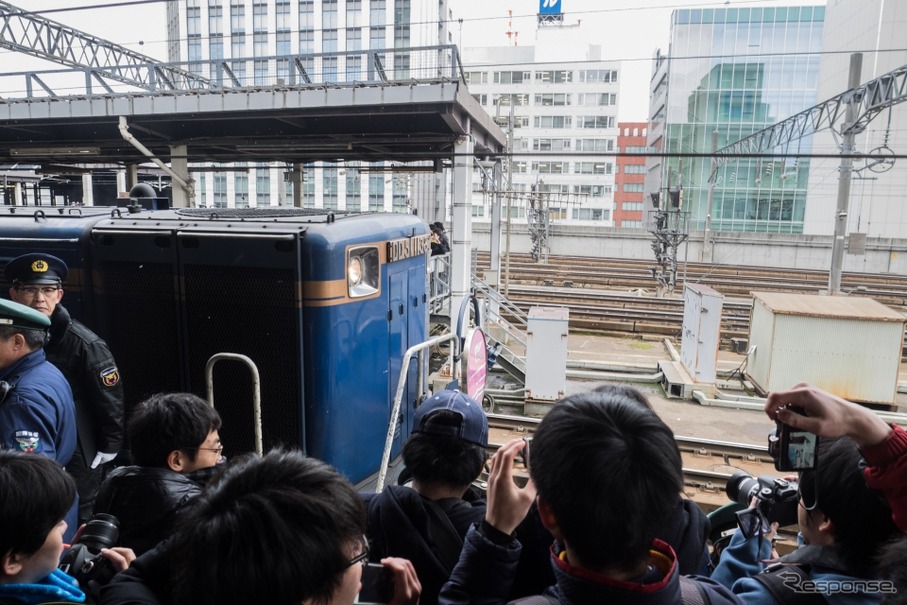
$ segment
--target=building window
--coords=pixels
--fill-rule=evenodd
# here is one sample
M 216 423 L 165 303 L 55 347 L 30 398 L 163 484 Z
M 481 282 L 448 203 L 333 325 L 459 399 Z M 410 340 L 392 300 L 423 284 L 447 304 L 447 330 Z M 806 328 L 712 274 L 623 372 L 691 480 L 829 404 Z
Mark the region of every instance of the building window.
M 322 170 L 323 194 L 323 207 L 326 209 L 338 209 L 338 170 L 336 166 L 325 166 Z
M 322 27 L 326 29 L 335 29 L 338 25 L 338 7 L 337 0 L 322 0 Z
M 311 54 L 315 52 L 314 45 L 314 31 L 310 30 L 301 30 L 299 33 L 299 52 L 302 54 Z
M 245 173 L 237 173 L 234 178 L 235 202 L 235 207 L 249 207 L 249 176 Z
M 607 220 L 608 215 L 607 210 L 595 208 L 573 208 L 572 217 L 575 220 L 585 220 L 598 221 Z
M 582 83 L 616 83 L 618 80 L 618 70 L 580 70 L 579 75 L 579 81 Z
M 256 207 L 270 206 L 270 169 L 266 167 L 256 169 Z
M 623 211 L 643 211 L 643 202 L 623 202 L 621 206 Z
M 540 106 L 567 106 L 571 104 L 571 95 L 564 93 L 547 93 L 543 94 L 535 94 L 535 105 Z
M 384 211 L 384 175 L 380 173 L 374 174 L 370 173 L 368 182 L 369 190 L 369 211 L 378 212 Z
M 346 209 L 358 211 L 361 209 L 361 174 L 358 168 L 358 163 L 347 164 L 346 173 Z
M 362 48 L 362 29 L 358 28 L 348 28 L 346 31 L 346 51 L 360 51 Z
M 577 127 L 587 129 L 593 129 L 614 128 L 614 116 L 579 116 L 577 122 Z
M 370 27 L 380 27 L 382 28 L 386 26 L 386 0 L 370 0 Z
M 231 4 L 231 34 L 234 36 L 243 36 L 245 33 L 245 6 L 242 4 Z
M 290 3 L 285 1 L 279 1 L 275 4 L 276 32 L 285 31 L 289 32 L 291 28 L 290 9 Z
M 568 70 L 552 70 L 548 71 L 539 71 L 535 73 L 535 81 L 543 83 L 553 83 L 557 84 L 562 83 L 569 83 L 573 81 L 573 72 Z
M 268 21 L 267 4 L 259 3 L 253 5 L 253 32 L 268 32 Z
M 300 30 L 315 30 L 314 7 L 314 0 L 299 0 L 299 26 Z
M 617 104 L 617 93 L 579 93 L 577 96 L 577 105 L 582 106 L 612 106 Z
M 574 166 L 574 174 L 596 174 L 600 175 L 611 174 L 612 170 L 612 164 L 604 162 L 577 162 Z
M 516 106 L 529 106 L 529 95 L 525 93 L 514 93 L 512 94 L 494 94 L 492 97 L 492 102 L 496 105 L 507 106 L 511 105 Z
M 643 226 L 642 221 L 636 220 L 622 220 L 619 226 L 623 228 L 642 228 Z
M 470 72 L 465 72 L 465 76 L 467 84 L 475 85 L 488 83 L 488 72 L 478 71 L 474 71 Z
M 644 187 L 645 187 L 643 183 L 624 183 L 622 187 L 623 192 L 628 193 L 641 193 L 645 191 Z
M 572 116 L 534 116 L 534 126 L 537 128 L 571 128 L 572 122 Z
M 327 29 L 322 32 L 322 52 L 327 53 L 332 53 L 337 52 L 337 43 L 338 31 L 335 29 Z
M 227 188 L 226 175 L 223 173 L 215 173 L 213 181 L 213 206 L 219 208 L 226 208 L 228 204 L 227 201 Z
M 570 139 L 561 139 L 542 138 L 538 139 L 533 139 L 533 151 L 560 151 L 569 150 L 571 141 Z
M 362 0 L 346 0 L 346 26 L 351 28 L 354 27 L 360 27 L 362 24 Z
M 526 71 L 502 71 L 500 72 L 493 72 L 493 80 L 495 84 L 516 84 L 523 83 L 524 81 L 528 82 L 530 79 L 530 72 Z
M 566 174 L 567 172 L 568 163 L 562 162 L 540 162 L 536 163 L 533 163 L 533 169 L 541 174 Z M 548 185 L 550 191 L 551 185 Z
M 613 139 L 576 139 L 576 151 L 585 151 L 594 152 L 613 151 Z

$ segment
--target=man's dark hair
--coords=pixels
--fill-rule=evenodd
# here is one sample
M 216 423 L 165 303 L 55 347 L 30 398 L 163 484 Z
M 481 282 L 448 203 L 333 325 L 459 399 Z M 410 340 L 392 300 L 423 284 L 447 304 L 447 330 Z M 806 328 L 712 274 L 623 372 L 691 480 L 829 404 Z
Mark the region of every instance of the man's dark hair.
M 127 436 L 134 463 L 141 466 L 167 468 L 167 456 L 174 450 L 183 450 L 190 460 L 196 460 L 199 448 L 211 432 L 220 428 L 221 422 L 219 414 L 201 398 L 190 393 L 166 393 L 154 395 L 137 405 L 127 425 Z
M 405 443 L 402 452 L 403 460 L 406 468 L 411 474 L 414 480 L 420 483 L 437 483 L 457 487 L 466 487 L 479 476 L 487 458 L 487 449 L 479 445 L 468 442 L 451 435 L 440 435 L 428 433 L 413 433 Z M 448 410 L 439 410 L 432 413 L 432 422 L 443 422 L 447 420 L 458 423 L 462 421 L 461 416 Z
M 297 451 L 272 451 L 261 457 L 249 457 L 234 463 L 195 500 L 182 518 L 174 538 L 172 561 L 176 574 L 174 581 L 174 602 L 183 605 L 222 605 L 232 603 L 298 604 L 308 599 L 327 603 L 340 584 L 352 553 L 365 531 L 365 513 L 363 501 L 347 479 L 332 467 Z
M 653 409 L 651 404 L 643 393 L 637 389 L 632 387 L 621 385 L 616 385 L 606 384 L 595 388 L 594 392 L 600 393 L 613 394 L 613 396 L 623 396 L 630 400 L 635 401 L 647 409 Z
M 75 500 L 76 488 L 73 480 L 55 460 L 44 456 L 0 449 L 0 539 L 0 555 L 11 553 L 30 555 L 36 552 L 44 543 L 49 532 L 63 519 Z
M 555 404 L 541 422 L 532 442 L 531 476 L 537 488 L 540 501 L 544 501 L 554 515 L 565 540 L 586 566 L 627 570 L 634 569 L 646 557 L 658 530 L 678 501 L 683 486 L 681 458 L 672 432 L 656 414 L 619 390 L 607 392 L 590 392 L 567 397 Z
M 48 330 L 29 329 L 7 326 L 2 326 L 0 329 L 0 339 L 7 341 L 17 333 L 22 334 L 26 344 L 31 351 L 41 348 L 46 344 L 49 338 L 49 334 Z
M 819 443 L 817 469 L 801 472 L 799 488 L 810 522 L 820 523 L 823 513 L 832 523 L 832 533 L 839 552 L 856 573 L 866 570 L 882 544 L 900 534 L 891 517 L 891 509 L 881 493 L 867 486 L 862 472 L 861 457 L 857 444 L 850 438 L 843 437 L 834 439 L 821 439 Z

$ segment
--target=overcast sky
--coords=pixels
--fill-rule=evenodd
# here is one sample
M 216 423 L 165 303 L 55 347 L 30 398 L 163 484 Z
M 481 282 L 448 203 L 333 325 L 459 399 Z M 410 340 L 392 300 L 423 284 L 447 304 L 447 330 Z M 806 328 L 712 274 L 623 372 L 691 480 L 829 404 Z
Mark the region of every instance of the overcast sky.
M 671 12 L 677 8 L 730 6 L 734 7 L 824 4 L 822 0 L 781 1 L 777 0 L 717 0 L 698 2 L 682 2 L 678 0 L 561 0 L 566 24 L 580 23 L 580 35 L 587 36 L 589 43 L 601 45 L 605 59 L 623 61 L 618 119 L 622 121 L 646 121 L 648 105 L 648 84 L 651 73 L 651 59 L 657 47 L 667 53 Z M 13 0 L 14 5 L 36 11 L 45 11 L 44 16 L 165 61 L 165 1 L 122 5 L 125 0 Z M 451 25 L 455 41 L 465 46 L 508 45 L 507 30 L 519 32 L 515 39 L 520 46 L 534 45 L 539 0 L 450 0 L 452 9 L 464 22 Z M 0 71 L 5 72 L 36 68 L 53 68 L 49 64 L 39 63 L 0 49 Z M 55 11 L 73 7 L 91 7 L 81 10 Z

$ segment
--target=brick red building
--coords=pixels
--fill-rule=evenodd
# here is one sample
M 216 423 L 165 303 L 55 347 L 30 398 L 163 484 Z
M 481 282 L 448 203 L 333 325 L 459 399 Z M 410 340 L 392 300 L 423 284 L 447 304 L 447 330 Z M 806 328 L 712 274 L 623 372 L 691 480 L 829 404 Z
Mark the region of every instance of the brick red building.
M 618 156 L 616 162 L 613 218 L 615 227 L 631 227 L 642 228 L 645 172 L 645 156 L 630 157 Z M 617 149 L 622 153 L 644 153 L 647 149 L 647 122 L 618 122 Z

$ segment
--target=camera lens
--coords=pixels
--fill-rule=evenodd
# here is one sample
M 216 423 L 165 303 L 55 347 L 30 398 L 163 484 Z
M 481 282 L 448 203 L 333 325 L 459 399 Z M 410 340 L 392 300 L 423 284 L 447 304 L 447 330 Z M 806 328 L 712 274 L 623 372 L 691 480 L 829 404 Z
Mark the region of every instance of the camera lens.
M 726 485 L 726 493 L 729 499 L 737 502 L 748 507 L 752 497 L 759 491 L 759 481 L 744 471 L 737 470 L 732 474 Z
M 115 545 L 119 537 L 118 521 L 116 517 L 109 514 L 97 513 L 88 521 L 83 530 L 79 542 L 80 543 L 95 551 L 100 551 L 101 548 L 109 548 Z

